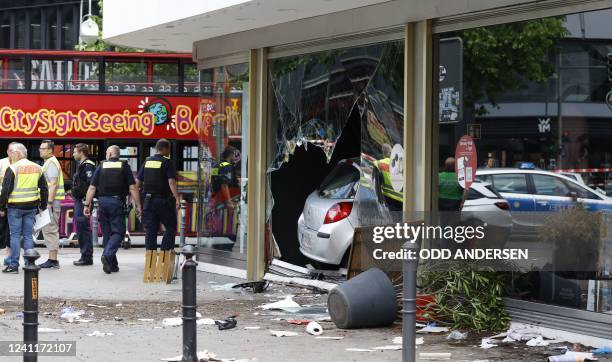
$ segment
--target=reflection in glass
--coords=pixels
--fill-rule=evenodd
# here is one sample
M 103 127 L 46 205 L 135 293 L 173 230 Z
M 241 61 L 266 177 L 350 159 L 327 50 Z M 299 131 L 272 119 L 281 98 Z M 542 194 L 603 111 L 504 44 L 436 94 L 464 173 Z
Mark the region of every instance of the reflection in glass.
M 511 295 L 523 299 L 606 313 L 612 310 L 610 279 L 612 271 L 608 256 L 612 246 L 609 242 L 612 186 L 612 98 L 606 103 L 608 95 L 612 95 L 612 82 L 608 75 L 608 57 L 612 52 L 612 9 L 463 30 L 441 35 L 439 45 L 439 87 L 440 91 L 438 149 L 437 168 L 442 169 L 446 159 L 453 156 L 457 142 L 463 135 L 470 135 L 476 142 L 479 170 L 478 179 L 493 187 L 507 201 L 512 222 L 512 232 L 505 247 L 519 247 L 528 245 L 542 263 L 533 272 L 513 274 Z M 445 92 L 452 81 L 459 107 L 463 108 L 463 116 L 453 119 L 445 116 Z M 458 51 L 450 52 L 443 48 L 448 39 L 460 39 L 463 45 Z M 598 268 L 584 268 L 579 265 L 587 260 L 592 261 Z M 493 210 L 500 215 L 506 211 Z M 433 200 L 440 205 L 442 199 Z
M 248 94 L 243 90 L 248 89 L 248 64 L 230 65 L 202 71 L 200 77 L 202 81 L 200 87 L 207 90 L 201 92 L 200 103 L 199 148 L 198 190 L 200 201 L 200 214 L 198 230 L 198 245 L 218 251 L 238 253 L 246 253 L 246 227 L 247 207 L 246 198 L 248 145 L 246 137 L 248 130 L 248 120 L 243 110 L 248 104 Z M 184 149 L 184 156 L 192 156 L 192 149 Z M 195 162 L 188 161 L 185 167 L 195 167 Z

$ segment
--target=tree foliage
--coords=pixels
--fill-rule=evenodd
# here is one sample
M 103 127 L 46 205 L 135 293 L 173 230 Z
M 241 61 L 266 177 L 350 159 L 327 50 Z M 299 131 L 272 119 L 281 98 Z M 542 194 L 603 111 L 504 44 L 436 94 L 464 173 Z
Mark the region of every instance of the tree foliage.
M 496 96 L 505 91 L 524 89 L 529 81 L 541 83 L 547 82 L 554 70 L 553 63 L 549 60 L 556 46 L 561 38 L 567 35 L 568 31 L 563 25 L 564 17 L 556 17 L 470 29 L 462 31 L 459 35 L 463 39 L 464 59 L 463 76 L 466 80 L 464 101 L 466 107 L 475 107 L 478 102 L 486 102 L 496 105 Z M 485 112 L 482 106 L 475 110 L 478 115 Z

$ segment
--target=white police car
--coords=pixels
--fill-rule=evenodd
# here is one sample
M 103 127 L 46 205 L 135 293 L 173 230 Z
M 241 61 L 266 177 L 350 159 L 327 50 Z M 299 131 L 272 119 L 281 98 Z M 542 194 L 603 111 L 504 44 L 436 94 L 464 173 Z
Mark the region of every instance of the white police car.
M 577 201 L 583 204 L 588 211 L 605 211 L 612 212 L 612 199 L 601 192 L 594 190 L 570 177 L 547 171 L 537 169 L 530 164 L 525 166 L 520 168 L 503 168 L 481 169 L 477 170 L 477 179 L 488 183 L 508 201 L 513 221 L 513 234 L 519 235 L 525 232 L 531 235 L 535 229 L 543 225 L 546 213 L 558 211 L 569 207 Z

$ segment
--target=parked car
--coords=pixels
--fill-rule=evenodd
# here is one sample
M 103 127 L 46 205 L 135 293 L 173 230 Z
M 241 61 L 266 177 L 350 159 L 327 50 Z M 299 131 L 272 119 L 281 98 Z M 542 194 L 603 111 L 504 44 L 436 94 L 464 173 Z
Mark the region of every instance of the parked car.
M 519 236 L 533 236 L 544 223 L 547 213 L 557 211 L 572 206 L 576 201 L 582 203 L 588 211 L 612 211 L 612 199 L 601 192 L 594 190 L 572 178 L 560 174 L 536 169 L 501 168 L 497 169 L 477 169 L 477 179 L 491 184 L 495 190 L 508 201 L 513 223 L 513 234 Z
M 324 180 L 319 188 L 311 193 L 306 200 L 303 211 L 298 220 L 298 238 L 300 246 L 300 252 L 307 257 L 319 263 L 335 265 L 342 265 L 347 258 L 349 248 L 353 242 L 354 228 L 358 225 L 357 212 L 352 206 L 359 187 L 359 182 L 361 173 L 359 159 L 341 160 Z M 474 182 L 471 188 L 461 214 L 462 223 L 470 224 L 487 225 L 486 237 L 497 247 L 505 242 L 512 226 L 512 221 L 509 211 L 510 205 L 486 182 Z

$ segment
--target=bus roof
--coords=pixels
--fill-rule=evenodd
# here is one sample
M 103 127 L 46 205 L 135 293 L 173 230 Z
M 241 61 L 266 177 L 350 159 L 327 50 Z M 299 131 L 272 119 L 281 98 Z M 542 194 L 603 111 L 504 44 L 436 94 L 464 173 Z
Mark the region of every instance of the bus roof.
M 0 49 L 0 56 L 20 55 L 21 56 L 42 56 L 71 58 L 86 57 L 128 58 L 154 58 L 158 59 L 162 58 L 169 59 L 187 59 L 192 60 L 192 53 L 159 53 L 137 52 L 123 52 L 101 51 L 84 51 L 62 50 L 42 50 L 20 49 Z

